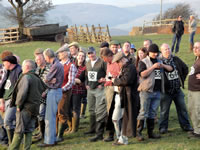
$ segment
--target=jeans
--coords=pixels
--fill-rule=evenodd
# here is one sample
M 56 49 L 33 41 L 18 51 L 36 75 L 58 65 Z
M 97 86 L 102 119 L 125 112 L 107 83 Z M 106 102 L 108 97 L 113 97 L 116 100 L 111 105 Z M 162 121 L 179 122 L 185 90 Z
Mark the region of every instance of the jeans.
M 151 119 L 155 119 L 157 112 L 157 110 L 160 104 L 160 91 L 150 92 L 142 92 L 144 91 L 140 92 L 140 110 L 137 120 L 143 120 L 147 118 Z
M 191 127 L 189 122 L 189 118 L 188 115 L 184 98 L 184 94 L 181 89 L 178 92 L 172 95 L 168 94 L 161 94 L 160 111 L 160 124 L 159 129 L 168 129 L 168 125 L 169 115 L 170 108 L 172 101 L 173 100 L 175 104 L 178 118 L 181 128 L 187 128 Z
M 4 127 L 9 130 L 14 129 L 15 129 L 16 121 L 16 107 L 10 107 L 10 101 L 12 100 L 6 100 L 5 103 L 5 110 L 4 123 Z
M 200 101 L 199 99 L 200 95 L 200 91 L 190 91 L 189 89 L 188 94 L 188 108 L 189 112 L 193 127 L 194 131 L 193 132 L 197 134 L 200 134 Z
M 195 32 L 194 30 L 192 33 L 191 31 L 189 38 L 190 44 L 192 44 L 193 46 L 194 42 L 194 38 Z
M 39 109 L 39 116 L 38 117 L 39 121 L 45 120 L 45 114 L 46 108 L 46 104 L 42 103 L 41 102 Z
M 178 53 L 179 49 L 180 41 L 181 43 L 181 37 L 183 36 L 177 36 L 175 33 L 173 37 L 171 50 L 173 53 L 173 51 L 176 44 L 175 53 Z
M 58 104 L 62 97 L 62 89 L 60 88 L 56 89 L 50 89 L 47 95 L 46 104 L 45 122 L 45 132 L 44 143 L 49 144 L 55 144 L 56 140 L 56 118 L 57 108 Z
M 117 94 L 115 96 L 115 104 L 113 113 L 112 118 L 116 134 L 117 138 L 118 139 L 119 139 L 121 135 L 120 122 L 120 121 L 123 116 L 124 109 L 122 108 L 121 107 L 121 103 L 120 96 L 121 95 Z

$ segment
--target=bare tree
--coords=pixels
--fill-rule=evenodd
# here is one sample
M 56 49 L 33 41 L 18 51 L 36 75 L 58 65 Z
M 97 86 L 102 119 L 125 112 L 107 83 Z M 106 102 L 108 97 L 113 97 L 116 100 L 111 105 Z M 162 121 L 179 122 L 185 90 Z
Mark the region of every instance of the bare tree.
M 196 15 L 194 16 L 198 17 L 194 12 L 189 4 L 184 3 L 181 3 L 177 4 L 174 8 L 170 8 L 164 12 L 162 16 L 162 20 L 167 19 L 174 19 L 178 17 L 178 16 L 182 16 L 183 18 L 183 20 L 188 20 L 188 19 L 190 15 Z M 156 21 L 160 20 L 160 14 L 159 14 L 152 20 Z
M 26 27 L 36 24 L 43 23 L 45 22 L 45 12 L 46 12 L 52 8 L 52 1 L 50 0 L 8 0 L 12 7 L 7 8 L 7 10 L 4 14 L 4 16 L 10 20 L 12 22 L 17 23 L 19 27 L 20 37 L 21 39 L 23 35 L 23 28 Z

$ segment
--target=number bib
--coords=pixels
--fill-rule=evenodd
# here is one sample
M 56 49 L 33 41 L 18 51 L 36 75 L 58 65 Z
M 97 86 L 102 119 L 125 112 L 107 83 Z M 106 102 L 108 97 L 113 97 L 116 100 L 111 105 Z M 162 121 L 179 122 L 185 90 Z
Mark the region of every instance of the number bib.
M 161 79 L 161 74 L 160 70 L 154 70 L 155 72 L 155 79 Z
M 97 82 L 97 72 L 93 71 L 88 71 L 88 80 L 90 81 Z
M 190 73 L 189 74 L 189 75 L 193 75 L 195 73 L 195 69 L 192 65 Z
M 178 79 L 178 74 L 177 70 L 175 70 L 172 72 L 167 73 L 167 77 L 169 81 L 170 80 Z
M 5 86 L 4 87 L 5 90 L 9 90 L 11 86 L 11 81 L 8 79 L 6 82 Z

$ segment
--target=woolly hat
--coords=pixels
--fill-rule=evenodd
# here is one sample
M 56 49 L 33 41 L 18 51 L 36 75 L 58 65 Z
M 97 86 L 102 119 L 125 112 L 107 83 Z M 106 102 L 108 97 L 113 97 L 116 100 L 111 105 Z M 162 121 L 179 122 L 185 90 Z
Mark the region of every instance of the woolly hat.
M 12 64 L 17 64 L 17 60 L 15 56 L 6 56 L 6 57 L 1 60 L 3 61 L 7 61 L 11 63 Z
M 157 44 L 151 44 L 149 47 L 148 52 L 159 53 L 159 46 L 158 48 Z

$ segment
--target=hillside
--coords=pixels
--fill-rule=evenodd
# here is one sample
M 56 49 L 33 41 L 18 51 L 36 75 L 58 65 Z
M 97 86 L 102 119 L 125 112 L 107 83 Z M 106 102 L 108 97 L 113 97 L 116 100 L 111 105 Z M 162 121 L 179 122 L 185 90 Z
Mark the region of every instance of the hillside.
M 76 24 L 77 25 L 81 25 L 88 24 L 89 26 L 93 24 L 96 25 L 101 24 L 102 26 L 109 25 L 111 35 L 127 35 L 133 26 L 141 26 L 145 19 L 145 21 L 149 21 L 153 19 L 160 11 L 160 4 L 148 4 L 131 7 L 120 7 L 109 5 L 98 4 L 82 3 L 70 3 L 72 4 L 55 5 L 54 8 L 46 13 L 46 21 L 51 24 L 54 23 L 61 23 L 59 24 L 64 25 L 68 24 L 69 26 L 72 25 Z M 1 20 L 5 20 L 0 22 L 0 28 L 5 27 L 13 26 L 14 25 L 10 23 L 4 18 L 3 18 L 1 14 L 0 18 Z M 175 3 L 171 3 L 169 4 L 164 4 L 163 7 L 163 12 L 167 9 L 175 6 Z M 200 14 L 200 12 L 196 4 L 199 2 L 195 2 L 190 5 L 195 8 L 197 14 Z M 0 4 L 0 12 L 2 15 L 4 8 Z

